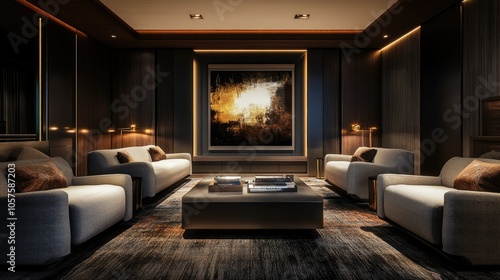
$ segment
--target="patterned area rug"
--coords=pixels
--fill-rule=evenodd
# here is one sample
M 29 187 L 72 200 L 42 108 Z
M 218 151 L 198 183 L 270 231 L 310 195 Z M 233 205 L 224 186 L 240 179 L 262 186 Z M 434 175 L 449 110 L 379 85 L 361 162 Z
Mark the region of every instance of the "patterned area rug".
M 441 255 L 418 242 L 397 228 L 380 219 L 364 205 L 352 203 L 330 189 L 323 180 L 312 178 L 302 178 L 308 185 L 324 197 L 324 228 L 316 230 L 271 230 L 211 231 L 194 230 L 186 231 L 181 228 L 181 197 L 200 181 L 199 177 L 187 180 L 167 193 L 160 193 L 154 201 L 150 201 L 130 222 L 120 224 L 74 250 L 72 254 L 58 262 L 45 267 L 21 268 L 15 274 L 2 272 L 0 279 L 199 279 L 500 279 L 500 268 L 476 269 L 458 268 L 449 264 Z

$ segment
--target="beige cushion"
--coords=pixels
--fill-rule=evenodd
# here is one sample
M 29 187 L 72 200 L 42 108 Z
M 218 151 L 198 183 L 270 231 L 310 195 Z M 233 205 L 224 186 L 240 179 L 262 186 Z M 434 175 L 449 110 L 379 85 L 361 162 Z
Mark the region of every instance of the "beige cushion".
M 62 189 L 68 196 L 71 233 L 71 241 L 73 245 L 79 245 L 100 233 L 101 232 L 124 219 L 125 215 L 126 201 L 125 191 L 122 187 L 114 185 L 88 185 L 72 186 Z
M 384 208 L 386 217 L 431 243 L 439 246 L 442 242 L 442 230 L 443 216 L 444 194 L 454 189 L 441 186 L 415 185 L 391 185 L 386 188 L 384 194 Z

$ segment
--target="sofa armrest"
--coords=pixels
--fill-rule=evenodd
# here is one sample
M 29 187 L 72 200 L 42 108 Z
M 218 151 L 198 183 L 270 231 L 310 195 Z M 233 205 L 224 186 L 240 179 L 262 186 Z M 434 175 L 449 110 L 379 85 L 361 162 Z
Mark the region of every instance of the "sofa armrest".
M 384 192 L 387 187 L 391 185 L 403 184 L 408 185 L 442 185 L 442 181 L 440 177 L 432 176 L 411 175 L 405 174 L 380 174 L 377 178 L 377 214 L 381 219 L 385 218 L 384 203 Z
M 352 155 L 336 154 L 327 154 L 325 157 L 324 162 L 325 164 L 330 161 L 351 161 Z
M 15 217 L 17 220 L 11 222 L 15 223 L 16 243 L 15 242 L 16 253 L 16 263 L 20 265 L 39 265 L 48 263 L 71 253 L 71 236 L 69 212 L 68 196 L 64 191 L 58 190 L 48 190 L 46 191 L 40 191 L 15 194 Z M 0 236 L 7 239 L 9 228 L 3 225 L 0 230 Z M 0 240 L 0 251 L 5 252 L 9 252 L 7 249 L 8 244 L 6 240 Z M 2 209 L 7 209 L 7 197 L 3 195 L 0 199 Z M 0 258 L 2 263 L 6 263 L 6 254 L 2 254 Z M 7 224 L 11 223 L 7 220 Z
M 464 258 L 473 265 L 496 265 L 500 264 L 500 254 L 498 254 L 498 248 L 500 248 L 500 194 L 496 193 L 473 191 L 451 190 L 444 195 L 443 221 L 443 252 Z
M 141 184 L 142 188 L 143 198 L 155 196 L 156 177 L 154 169 L 151 162 L 129 162 L 131 163 L 126 163 L 110 166 L 96 170 L 100 173 L 97 174 L 127 174 L 133 177 L 138 177 L 142 178 Z
M 124 220 L 126 221 L 130 220 L 133 216 L 133 207 L 134 209 L 132 182 L 131 176 L 127 174 L 110 174 L 108 175 L 98 175 L 75 177 L 73 178 L 72 185 L 97 185 L 108 184 L 113 185 L 120 186 L 124 188 L 126 199 L 126 210 Z
M 99 169 L 100 174 L 127 174 L 133 177 L 141 177 L 143 178 L 149 176 L 154 176 L 154 171 L 153 167 L 150 162 L 131 162 L 129 163 L 125 163 L 111 166 Z
M 170 159 L 185 159 L 189 161 L 190 163 L 190 168 L 189 175 L 192 175 L 192 158 L 190 153 L 169 153 L 171 154 L 166 154 L 167 160 Z
M 397 173 L 392 166 L 387 165 L 356 161 L 357 162 L 351 162 L 348 167 L 346 173 L 346 190 L 348 194 L 354 195 L 361 199 L 368 199 L 368 178 L 372 176 L 376 176 L 380 174 L 387 173 Z
M 166 155 L 167 159 L 186 159 L 190 161 L 191 161 L 191 155 L 188 153 L 167 153 Z

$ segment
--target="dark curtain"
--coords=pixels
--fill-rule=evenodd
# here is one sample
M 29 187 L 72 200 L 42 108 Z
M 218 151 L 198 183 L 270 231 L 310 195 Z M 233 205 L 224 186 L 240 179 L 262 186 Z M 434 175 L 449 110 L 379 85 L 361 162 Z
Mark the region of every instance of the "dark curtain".
M 16 134 L 35 133 L 33 129 L 35 120 L 32 119 L 34 108 L 35 95 L 28 85 L 29 83 L 25 73 L 15 68 L 4 66 L 2 65 L 0 75 L 0 92 L 1 96 L 0 100 L 1 104 L 0 109 L 0 134 Z

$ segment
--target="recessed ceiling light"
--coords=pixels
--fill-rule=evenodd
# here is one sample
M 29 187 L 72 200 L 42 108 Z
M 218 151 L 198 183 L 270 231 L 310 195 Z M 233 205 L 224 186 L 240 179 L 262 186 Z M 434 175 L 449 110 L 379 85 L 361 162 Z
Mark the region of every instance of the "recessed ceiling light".
M 203 19 L 203 16 L 200 14 L 190 14 L 191 19 Z
M 387 35 L 383 35 L 383 38 L 387 38 L 390 37 L 386 34 Z
M 114 35 L 111 35 L 111 38 L 116 38 L 118 36 Z
M 295 14 L 294 20 L 295 19 L 309 19 L 310 15 L 311 14 Z

